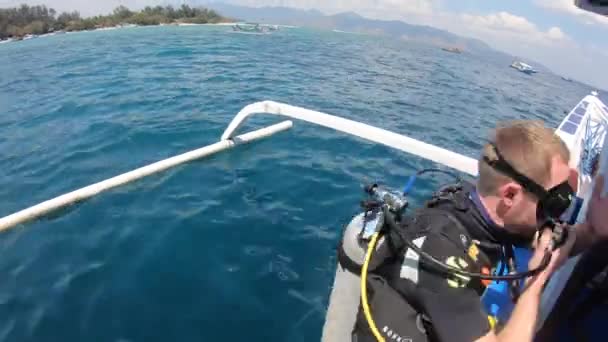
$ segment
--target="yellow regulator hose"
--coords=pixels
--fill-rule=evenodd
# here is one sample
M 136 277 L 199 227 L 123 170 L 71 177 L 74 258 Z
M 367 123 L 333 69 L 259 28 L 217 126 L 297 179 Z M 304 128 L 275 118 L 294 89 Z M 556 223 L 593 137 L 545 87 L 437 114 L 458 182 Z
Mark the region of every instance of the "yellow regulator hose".
M 379 233 L 373 234 L 369 243 L 367 251 L 364 262 L 362 267 L 361 276 L 361 293 L 362 305 L 365 317 L 373 334 L 378 342 L 385 342 L 384 337 L 380 333 L 372 317 L 368 302 L 367 293 L 367 277 L 368 269 L 371 258 L 379 237 Z

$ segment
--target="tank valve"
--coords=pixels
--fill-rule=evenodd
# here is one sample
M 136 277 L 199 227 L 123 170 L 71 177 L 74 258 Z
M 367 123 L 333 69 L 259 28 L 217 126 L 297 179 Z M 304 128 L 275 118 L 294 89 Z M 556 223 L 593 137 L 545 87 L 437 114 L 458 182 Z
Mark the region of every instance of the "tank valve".
M 372 184 L 364 187 L 364 191 L 371 196 L 376 200 L 388 206 L 389 210 L 396 213 L 399 213 L 406 209 L 408 205 L 408 201 L 401 193 L 380 187 L 376 184 Z

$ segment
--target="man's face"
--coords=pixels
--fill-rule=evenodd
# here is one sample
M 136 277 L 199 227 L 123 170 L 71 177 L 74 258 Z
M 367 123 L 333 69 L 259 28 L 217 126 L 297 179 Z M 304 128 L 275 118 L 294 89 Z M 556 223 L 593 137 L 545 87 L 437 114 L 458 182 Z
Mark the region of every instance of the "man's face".
M 538 222 L 537 214 L 538 198 L 533 194 L 525 190 L 518 184 L 514 182 L 510 182 L 501 187 L 501 198 L 502 196 L 501 206 L 504 214 L 503 217 L 505 228 L 514 233 L 527 237 L 532 237 L 543 222 Z M 563 161 L 560 157 L 557 156 L 552 159 L 551 175 L 550 182 L 544 188 L 549 189 L 569 179 L 571 171 L 567 163 Z M 570 184 L 575 187 L 576 184 Z

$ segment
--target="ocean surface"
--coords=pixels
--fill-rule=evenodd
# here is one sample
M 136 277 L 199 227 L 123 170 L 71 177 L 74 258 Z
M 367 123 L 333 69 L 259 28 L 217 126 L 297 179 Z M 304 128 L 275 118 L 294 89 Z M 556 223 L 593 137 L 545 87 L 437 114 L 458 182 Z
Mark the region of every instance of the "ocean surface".
M 335 249 L 342 229 L 359 210 L 363 184 L 376 181 L 399 189 L 418 168 L 433 166 L 429 162 L 348 136 L 295 121 L 294 128 L 270 138 L 165 172 L 104 194 L 43 219 L 0 234 L 0 341 L 314 341 L 320 338 L 336 261 Z M 315 109 L 382 127 L 474 157 L 496 121 L 515 119 L 540 119 L 552 127 L 592 88 L 548 73 L 528 76 L 506 66 L 467 53 L 451 54 L 434 47 L 388 38 L 290 28 L 271 35 L 230 34 L 227 27 L 194 26 L 137 28 L 68 34 L 0 45 L 0 216 L 143 165 L 217 141 L 232 117 L 246 104 L 267 99 Z M 418 204 L 437 186 L 450 180 L 440 177 L 419 182 L 411 201 Z M 276 118 L 260 115 L 245 127 L 251 129 L 277 122 Z

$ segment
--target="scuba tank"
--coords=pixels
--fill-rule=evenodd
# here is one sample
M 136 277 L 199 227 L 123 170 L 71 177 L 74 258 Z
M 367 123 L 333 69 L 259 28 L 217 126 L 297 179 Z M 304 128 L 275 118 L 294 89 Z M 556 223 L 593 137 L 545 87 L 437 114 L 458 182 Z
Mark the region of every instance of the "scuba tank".
M 361 293 L 360 280 L 361 268 L 365 260 L 366 252 L 372 235 L 380 231 L 384 223 L 384 213 L 382 209 L 382 205 L 389 205 L 392 211 L 401 213 L 407 208 L 408 202 L 405 196 L 376 184 L 372 184 L 363 188 L 369 197 L 361 203 L 363 212 L 355 216 L 345 228 L 338 249 L 338 264 L 332 289 L 322 335 L 322 341 L 327 342 L 350 341 L 360 304 Z M 386 245 L 384 237 L 381 237 L 375 247 L 375 255 L 368 269 L 372 270 L 383 262 L 390 254 Z

